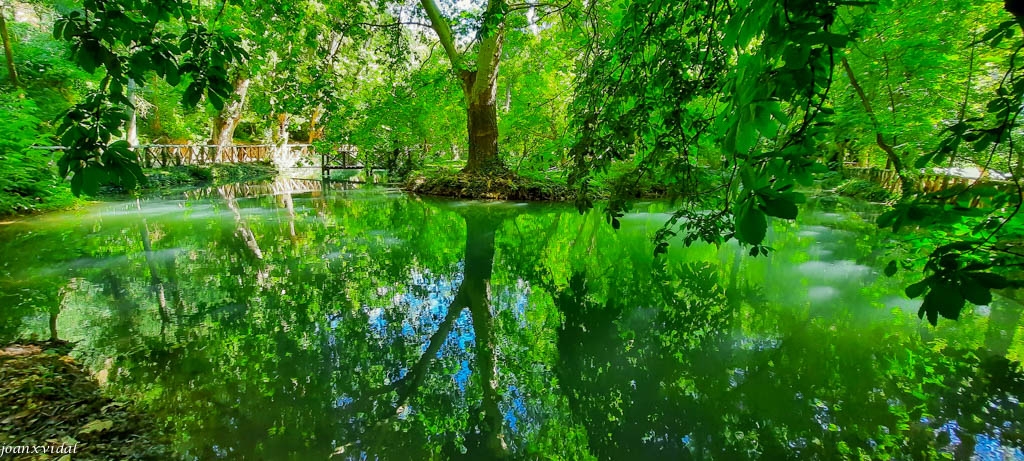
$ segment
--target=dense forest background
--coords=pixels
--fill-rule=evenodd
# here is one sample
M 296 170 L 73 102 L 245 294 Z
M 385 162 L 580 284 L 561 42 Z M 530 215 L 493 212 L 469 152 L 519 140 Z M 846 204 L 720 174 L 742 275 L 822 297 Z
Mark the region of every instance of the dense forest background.
M 877 222 L 896 231 L 925 230 L 897 252 L 886 272 L 922 270 L 924 279 L 906 290 L 911 297 L 925 296 L 921 316 L 956 318 L 965 302 L 985 304 L 994 289 L 1007 288 L 1021 262 L 1021 162 L 1018 120 L 1024 92 L 1018 55 L 1024 44 L 1013 1 L 904 1 L 654 2 L 358 1 L 90 1 L 0 2 L 6 64 L 0 72 L 0 214 L 68 207 L 76 194 L 108 182 L 130 188 L 145 179 L 130 147 L 141 144 L 313 143 L 323 150 L 354 145 L 367 164 L 386 165 L 396 179 L 464 174 L 515 181 L 538 180 L 565 185 L 584 209 L 605 198 L 608 222 L 615 228 L 634 197 L 655 195 L 680 199 L 678 210 L 658 237 L 660 251 L 678 234 L 685 242 L 739 240 L 754 255 L 763 254 L 767 219 L 795 219 L 805 189 L 816 185 L 890 202 L 894 207 Z M 885 188 L 850 174 L 863 169 L 886 171 L 899 187 Z M 934 173 L 952 173 L 939 187 L 927 182 Z M 64 145 L 62 153 L 32 147 Z

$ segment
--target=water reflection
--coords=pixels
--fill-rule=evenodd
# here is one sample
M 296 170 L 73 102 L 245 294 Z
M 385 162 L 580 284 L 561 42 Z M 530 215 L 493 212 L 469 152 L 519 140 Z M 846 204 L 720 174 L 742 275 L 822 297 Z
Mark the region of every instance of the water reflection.
M 1024 352 L 1020 305 L 1005 296 L 955 324 L 924 328 L 901 293 L 902 281 L 878 276 L 888 257 L 872 233 L 871 213 L 840 202 L 814 203 L 800 225 L 774 222 L 771 257 L 752 259 L 737 247 L 673 247 L 667 259 L 653 259 L 649 237 L 664 219 L 665 204 L 649 203 L 614 232 L 597 214 L 581 216 L 569 207 L 434 201 L 372 191 L 292 190 L 285 184 L 209 190 L 178 200 L 142 201 L 50 217 L 0 228 L 0 244 L 6 257 L 0 272 L 0 335 L 9 338 L 30 332 L 79 342 L 80 354 L 110 388 L 146 405 L 175 434 L 177 450 L 192 459 L 537 459 L 739 459 L 1021 457 L 1024 380 L 1018 363 Z

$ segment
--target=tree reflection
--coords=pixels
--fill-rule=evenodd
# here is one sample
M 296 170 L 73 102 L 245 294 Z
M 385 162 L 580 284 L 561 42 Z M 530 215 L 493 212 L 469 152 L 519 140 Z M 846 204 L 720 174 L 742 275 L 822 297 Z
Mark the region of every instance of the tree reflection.
M 880 253 L 855 225 L 864 218 L 837 205 L 798 227 L 776 227 L 773 258 L 746 258 L 738 247 L 674 247 L 662 260 L 653 258 L 649 236 L 663 222 L 654 203 L 646 214 L 626 215 L 617 232 L 595 215 L 552 206 L 439 202 L 357 191 L 248 197 L 227 189 L 184 201 L 134 203 L 37 230 L 29 228 L 0 243 L 17 269 L 3 266 L 1 333 L 33 325 L 44 335 L 50 319 L 62 338 L 77 341 L 83 361 L 109 375 L 109 389 L 143 403 L 176 436 L 177 451 L 196 459 L 306 459 L 333 456 L 337 459 L 647 459 L 966 458 L 1021 446 L 1021 376 L 1020 307 L 1002 299 L 988 312 L 939 329 L 920 329 L 914 305 L 893 310 L 901 281 L 871 275 Z
M 371 422 L 374 428 L 386 427 L 381 422 L 401 415 L 406 410 L 410 399 L 424 384 L 429 373 L 434 369 L 433 365 L 445 342 L 449 339 L 456 322 L 465 309 L 470 313 L 473 339 L 475 344 L 475 361 L 481 393 L 480 411 L 471 413 L 464 443 L 465 455 L 471 459 L 507 457 L 509 448 L 503 433 L 504 422 L 499 405 L 497 366 L 495 359 L 495 337 L 491 305 L 491 279 L 495 250 L 495 234 L 502 221 L 501 216 L 476 210 L 467 210 L 461 213 L 465 223 L 466 234 L 461 281 L 441 323 L 431 336 L 422 354 L 405 375 L 383 388 L 371 391 L 360 396 L 359 401 L 350 407 L 349 411 L 365 411 L 369 408 L 379 406 L 381 396 L 392 392 L 396 394 L 387 416 Z M 380 441 L 399 436 L 398 434 L 376 434 L 374 440 Z M 459 454 L 453 450 L 448 455 Z

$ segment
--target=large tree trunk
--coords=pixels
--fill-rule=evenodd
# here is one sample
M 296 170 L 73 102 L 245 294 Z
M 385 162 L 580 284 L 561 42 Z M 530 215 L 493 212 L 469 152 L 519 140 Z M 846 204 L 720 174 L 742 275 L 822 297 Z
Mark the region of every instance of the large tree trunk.
M 485 172 L 492 169 L 501 169 L 502 165 L 498 155 L 498 134 L 496 100 L 496 85 L 490 85 L 490 88 L 484 88 L 482 94 L 474 94 L 474 86 L 475 74 L 467 72 L 464 77 L 466 83 L 467 114 L 469 146 L 469 158 L 464 171 L 477 172 Z
M 217 161 L 235 161 L 232 148 L 234 132 L 241 117 L 250 81 L 249 77 L 236 77 L 234 94 L 230 101 L 225 102 L 223 109 L 218 113 L 213 122 L 212 144 L 217 147 Z
M 492 170 L 504 170 L 504 165 L 498 156 L 498 132 L 496 110 L 496 106 L 492 100 L 488 103 L 469 103 L 468 110 L 469 156 L 465 170 L 471 172 L 484 172 Z
M 435 0 L 420 0 L 422 5 L 451 63 L 454 72 L 461 80 L 467 107 L 467 123 L 469 147 L 469 158 L 464 172 L 478 174 L 493 174 L 507 170 L 498 156 L 498 135 L 496 101 L 497 80 L 505 33 L 504 19 L 480 41 L 474 69 L 467 65 L 465 57 L 457 49 L 452 31 L 447 21 L 443 16 Z M 488 0 L 487 7 L 488 14 L 496 14 L 501 5 L 497 0 Z
M 17 71 L 14 62 L 13 51 L 11 42 L 8 31 L 7 24 L 2 11 L 0 11 L 0 37 L 2 39 L 10 81 L 14 87 L 19 87 L 19 81 Z
M 484 413 L 481 435 L 490 458 L 503 458 L 508 448 L 503 435 L 503 420 L 499 405 L 500 397 L 498 392 L 497 365 L 495 359 L 495 338 L 490 300 L 491 296 L 490 287 L 493 266 L 495 234 L 499 221 L 486 215 L 476 216 L 471 213 L 464 216 L 467 228 L 464 276 L 462 288 L 466 290 L 471 315 L 476 346 L 476 358 L 482 391 L 482 406 Z

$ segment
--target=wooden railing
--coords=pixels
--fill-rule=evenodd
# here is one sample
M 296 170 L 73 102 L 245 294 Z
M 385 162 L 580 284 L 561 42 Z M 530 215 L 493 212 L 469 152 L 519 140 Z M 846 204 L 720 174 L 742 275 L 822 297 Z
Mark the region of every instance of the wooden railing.
M 343 148 L 335 151 L 323 152 L 321 155 L 321 170 L 323 178 L 329 178 L 331 170 L 340 169 L 362 169 L 364 166 L 357 157 L 357 152 L 353 149 Z

